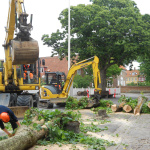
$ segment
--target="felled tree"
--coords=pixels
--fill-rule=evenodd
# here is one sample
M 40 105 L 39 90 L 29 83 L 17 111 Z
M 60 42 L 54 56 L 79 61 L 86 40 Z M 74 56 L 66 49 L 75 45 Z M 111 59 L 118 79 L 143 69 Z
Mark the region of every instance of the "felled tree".
M 73 121 L 73 115 L 72 117 L 71 113 L 61 113 L 58 111 L 53 112 L 55 113 L 47 114 L 50 117 L 46 117 L 41 114 L 37 111 L 33 110 L 30 110 L 30 111 L 26 113 L 26 120 L 23 122 L 28 125 L 22 125 L 16 132 L 15 136 L 12 137 L 4 140 L 0 141 L 0 150 L 17 150 L 17 149 L 21 150 L 25 150 L 35 145 L 38 140 L 44 137 L 49 134 L 51 128 L 55 128 L 57 124 L 57 126 L 63 129 L 70 130 L 75 132 L 79 132 L 79 122 L 77 121 Z
M 81 60 L 89 58 L 95 55 L 99 57 L 100 62 L 101 80 L 102 90 L 105 91 L 106 89 L 106 72 L 108 68 L 112 65 L 116 64 L 120 65 L 127 64 L 137 58 L 141 53 L 142 55 L 150 48 L 144 45 L 148 43 L 150 38 L 150 33 L 145 30 L 145 27 L 149 26 L 149 20 L 145 21 L 139 11 L 135 2 L 131 0 L 91 0 L 92 4 L 88 5 L 81 4 L 76 6 L 71 6 L 71 57 L 75 56 L 76 52 L 79 54 L 79 59 Z M 43 40 L 43 44 L 52 47 L 52 55 L 60 54 L 58 55 L 62 58 L 68 55 L 68 38 L 67 40 L 68 32 L 68 9 L 65 9 L 60 13 L 59 18 L 60 22 L 62 25 L 62 31 L 58 30 L 50 35 L 43 35 L 42 40 Z

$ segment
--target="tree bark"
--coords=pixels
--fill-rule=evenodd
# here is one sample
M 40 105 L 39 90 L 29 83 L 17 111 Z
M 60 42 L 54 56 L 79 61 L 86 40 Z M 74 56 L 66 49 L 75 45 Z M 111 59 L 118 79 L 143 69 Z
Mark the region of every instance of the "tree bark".
M 47 131 L 46 127 L 42 127 L 44 128 L 38 132 L 37 132 L 34 130 L 26 126 L 21 126 L 16 133 L 15 136 L 9 138 L 4 140 L 0 141 L 0 150 L 25 150 L 31 147 L 36 144 L 37 140 L 41 139 L 46 134 L 48 130 Z
M 115 104 L 111 106 L 111 110 L 114 112 L 116 112 L 121 111 L 121 110 L 118 105 Z
M 123 102 L 119 104 L 119 108 L 123 108 L 123 107 L 125 104 L 125 102 Z
M 150 108 L 150 102 L 148 102 L 147 106 Z
M 127 112 L 127 113 L 132 111 L 132 109 L 130 105 L 125 105 L 123 108 L 124 111 Z
M 142 106 L 142 105 L 149 99 L 143 96 L 139 96 L 138 99 L 138 103 L 134 110 L 134 115 L 140 115 L 140 113 Z
M 106 70 L 104 69 L 100 69 L 101 81 L 101 85 L 102 91 L 106 91 L 107 82 L 106 81 Z

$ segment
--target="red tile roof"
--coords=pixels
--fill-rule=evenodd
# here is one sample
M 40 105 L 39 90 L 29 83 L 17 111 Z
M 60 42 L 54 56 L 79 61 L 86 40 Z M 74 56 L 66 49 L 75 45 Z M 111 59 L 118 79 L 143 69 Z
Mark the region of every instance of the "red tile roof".
M 118 67 L 122 69 L 124 70 L 128 70 L 123 66 Z
M 125 76 L 130 77 L 136 77 L 140 74 L 139 70 L 130 70 L 132 71 L 127 70 L 127 75 Z

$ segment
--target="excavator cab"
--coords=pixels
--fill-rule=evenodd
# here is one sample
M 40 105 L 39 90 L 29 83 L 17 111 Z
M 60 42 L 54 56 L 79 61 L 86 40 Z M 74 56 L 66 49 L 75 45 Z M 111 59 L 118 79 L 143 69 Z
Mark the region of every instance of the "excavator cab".
M 66 79 L 66 76 L 64 72 L 45 72 L 45 78 L 46 76 L 45 81 L 46 85 L 52 86 L 57 92 L 57 94 L 61 93 L 63 89 L 64 84 Z

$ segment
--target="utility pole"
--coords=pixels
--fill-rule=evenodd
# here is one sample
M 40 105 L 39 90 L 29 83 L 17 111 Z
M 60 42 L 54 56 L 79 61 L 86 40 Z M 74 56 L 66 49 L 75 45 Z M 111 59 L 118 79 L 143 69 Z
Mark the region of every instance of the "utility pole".
M 70 0 L 69 1 L 68 14 L 68 72 L 70 68 Z M 73 82 L 70 88 L 69 96 L 73 96 Z

